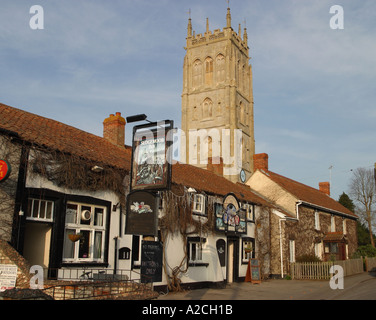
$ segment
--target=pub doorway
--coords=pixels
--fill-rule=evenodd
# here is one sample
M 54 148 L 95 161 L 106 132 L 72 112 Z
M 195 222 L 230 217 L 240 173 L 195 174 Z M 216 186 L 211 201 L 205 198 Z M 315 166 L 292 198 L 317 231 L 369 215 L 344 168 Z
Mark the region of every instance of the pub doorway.
M 237 282 L 239 277 L 239 238 L 235 237 L 228 237 L 227 240 L 227 274 L 226 279 L 227 277 L 227 283 L 230 283 Z

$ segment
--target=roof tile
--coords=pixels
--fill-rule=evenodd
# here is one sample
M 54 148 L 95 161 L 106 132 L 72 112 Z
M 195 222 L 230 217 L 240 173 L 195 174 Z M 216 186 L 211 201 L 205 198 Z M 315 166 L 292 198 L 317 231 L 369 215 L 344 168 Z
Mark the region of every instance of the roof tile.
M 270 171 L 266 172 L 271 179 L 282 187 L 289 192 L 294 195 L 300 200 L 304 202 L 308 203 L 342 213 L 355 217 L 357 217 L 354 213 L 339 203 L 326 194 L 319 190 L 303 184 L 278 174 Z

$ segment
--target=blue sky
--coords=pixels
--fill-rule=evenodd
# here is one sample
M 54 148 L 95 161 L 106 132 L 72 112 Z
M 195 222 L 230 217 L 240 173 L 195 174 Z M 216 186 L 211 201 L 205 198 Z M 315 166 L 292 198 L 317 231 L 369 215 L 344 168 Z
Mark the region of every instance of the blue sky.
M 103 120 L 111 113 L 121 112 L 123 116 L 145 113 L 150 120 L 173 119 L 180 128 L 183 60 L 189 8 L 191 12 L 193 28 L 197 33 L 205 32 L 206 18 L 209 17 L 210 31 L 225 27 L 227 0 L 189 1 L 167 0 L 55 1 L 1 0 L 0 8 L 0 102 L 59 121 L 101 136 Z M 321 181 L 329 181 L 331 165 L 332 195 L 336 200 L 343 191 L 347 192 L 352 169 L 360 167 L 372 167 L 376 161 L 376 2 L 372 0 L 351 1 L 323 0 L 314 1 L 302 0 L 231 0 L 232 27 L 237 31 L 239 22 L 247 27 L 253 73 L 256 153 L 269 153 L 269 168 L 273 171 L 316 188 Z M 28 24 L 33 15 L 29 13 L 30 7 L 37 4 L 44 8 L 44 30 L 32 30 Z M 329 23 L 332 16 L 329 12 L 332 5 L 341 5 L 344 10 L 344 30 L 331 30 Z M 131 144 L 131 125 L 127 125 L 126 143 Z

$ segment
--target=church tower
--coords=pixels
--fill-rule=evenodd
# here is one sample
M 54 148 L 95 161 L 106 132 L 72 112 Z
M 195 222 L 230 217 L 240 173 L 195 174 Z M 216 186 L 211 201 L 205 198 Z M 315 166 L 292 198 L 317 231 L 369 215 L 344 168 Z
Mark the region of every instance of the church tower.
M 189 18 L 188 24 L 183 71 L 182 116 L 182 131 L 186 138 L 182 140 L 181 161 L 204 168 L 213 169 L 218 173 L 218 166 L 225 177 L 234 182 L 245 181 L 249 178 L 253 170 L 253 156 L 255 152 L 252 78 L 247 33 L 246 27 L 242 34 L 240 24 L 237 34 L 231 26 L 231 17 L 230 8 L 228 8 L 226 18 L 226 28 L 209 31 L 209 19 L 206 20 L 206 30 L 204 34 L 197 34 L 193 31 L 191 18 Z

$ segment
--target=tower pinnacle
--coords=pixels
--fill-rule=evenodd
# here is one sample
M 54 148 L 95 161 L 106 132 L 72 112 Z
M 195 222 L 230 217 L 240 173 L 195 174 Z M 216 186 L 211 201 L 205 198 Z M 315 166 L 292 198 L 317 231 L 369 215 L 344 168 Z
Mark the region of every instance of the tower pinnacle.
M 230 9 L 228 6 L 227 11 L 226 20 L 227 24 L 226 26 L 227 28 L 231 28 L 231 16 Z
M 191 18 L 189 18 L 188 23 L 187 31 L 187 35 L 188 37 L 192 37 L 192 25 Z

